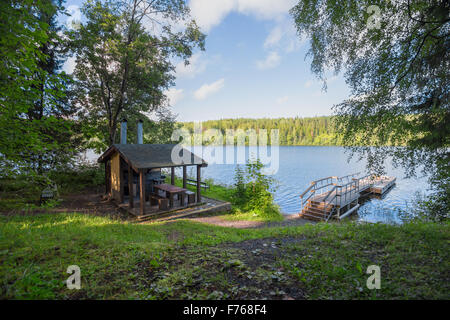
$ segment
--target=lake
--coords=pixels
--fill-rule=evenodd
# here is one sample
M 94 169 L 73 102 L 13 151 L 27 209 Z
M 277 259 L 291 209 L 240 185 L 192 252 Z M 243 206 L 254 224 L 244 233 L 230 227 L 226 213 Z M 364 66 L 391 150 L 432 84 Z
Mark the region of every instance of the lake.
M 330 176 L 344 176 L 348 174 L 359 172 L 365 172 L 365 162 L 359 162 L 353 159 L 347 163 L 348 156 L 343 147 L 323 146 L 279 146 L 279 170 L 273 177 L 278 181 L 278 186 L 274 196 L 275 202 L 279 205 L 282 212 L 286 214 L 294 214 L 300 212 L 301 208 L 300 194 L 309 186 L 311 181 Z M 402 168 L 395 168 L 387 162 L 386 174 L 397 178 L 396 184 L 392 190 L 388 192 L 385 198 L 381 199 L 370 198 L 364 201 L 357 214 L 351 218 L 372 222 L 401 223 L 397 211 L 407 209 L 411 204 L 416 192 L 426 193 L 428 188 L 427 179 L 423 177 L 406 179 Z M 233 184 L 236 166 L 235 164 L 210 164 L 202 170 L 202 180 L 209 178 L 220 184 L 227 185 Z M 240 148 L 248 158 L 250 147 L 225 147 L 224 158 L 228 149 L 233 148 L 236 156 Z M 99 157 L 91 151 L 85 156 L 92 161 Z M 187 170 L 189 176 L 195 177 L 194 167 Z M 176 174 L 181 177 L 182 171 L 177 169 Z
M 300 212 L 301 208 L 300 194 L 309 186 L 311 181 L 328 176 L 344 176 L 351 173 L 365 172 L 365 162 L 353 160 L 347 162 L 348 156 L 343 147 L 317 146 L 279 146 L 279 171 L 273 176 L 278 182 L 278 187 L 274 195 L 275 201 L 280 207 L 282 213 L 293 214 Z M 428 185 L 426 178 L 416 178 L 406 179 L 402 168 L 394 168 L 389 162 L 386 167 L 386 174 L 397 178 L 396 184 L 384 199 L 367 199 L 358 211 L 357 219 L 373 222 L 398 223 L 402 221 L 398 218 L 398 209 L 406 209 L 413 199 L 416 192 L 426 192 Z M 202 169 L 202 179 L 209 178 L 220 184 L 229 185 L 233 184 L 236 165 L 228 164 L 211 164 L 206 168 Z M 245 148 L 247 156 L 249 152 L 248 147 L 234 147 L 237 154 L 236 148 Z M 189 175 L 195 176 L 195 172 L 187 170 Z

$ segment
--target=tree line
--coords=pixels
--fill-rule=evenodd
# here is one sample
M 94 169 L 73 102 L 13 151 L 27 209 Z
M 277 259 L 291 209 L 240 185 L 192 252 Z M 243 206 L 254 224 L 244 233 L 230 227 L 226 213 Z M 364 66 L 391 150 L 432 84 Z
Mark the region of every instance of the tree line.
M 251 129 L 258 130 L 263 129 L 267 130 L 268 136 L 268 143 L 271 144 L 270 137 L 271 130 L 275 129 L 279 130 L 279 145 L 288 146 L 303 146 L 307 145 L 316 146 L 331 146 L 342 145 L 338 136 L 335 131 L 333 123 L 333 117 L 329 116 L 315 117 L 303 118 L 299 117 L 289 118 L 277 118 L 273 119 L 267 118 L 254 119 L 250 118 L 225 119 L 217 120 L 210 120 L 202 122 L 202 130 L 217 129 L 225 136 L 227 129 L 237 130 L 241 129 L 245 131 Z M 190 133 L 194 132 L 194 122 L 181 122 L 177 124 L 182 128 L 186 128 Z

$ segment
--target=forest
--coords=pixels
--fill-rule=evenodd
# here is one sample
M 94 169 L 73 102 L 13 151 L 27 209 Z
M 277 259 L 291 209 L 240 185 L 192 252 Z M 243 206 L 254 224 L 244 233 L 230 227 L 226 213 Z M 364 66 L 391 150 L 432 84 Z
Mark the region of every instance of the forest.
M 279 145 L 288 146 L 337 146 L 341 145 L 339 137 L 334 133 L 336 132 L 333 125 L 333 117 L 328 116 L 303 118 L 299 117 L 291 118 L 277 118 L 273 119 L 267 118 L 255 119 L 245 118 L 231 119 L 211 120 L 202 122 L 202 130 L 214 129 L 218 129 L 225 135 L 227 129 L 237 130 L 240 129 L 244 130 L 254 129 L 258 132 L 259 129 L 265 129 L 268 133 L 268 143 L 271 143 L 270 138 L 270 131 L 274 129 L 279 129 Z M 192 133 L 194 129 L 194 122 L 180 122 L 178 125 L 189 130 Z

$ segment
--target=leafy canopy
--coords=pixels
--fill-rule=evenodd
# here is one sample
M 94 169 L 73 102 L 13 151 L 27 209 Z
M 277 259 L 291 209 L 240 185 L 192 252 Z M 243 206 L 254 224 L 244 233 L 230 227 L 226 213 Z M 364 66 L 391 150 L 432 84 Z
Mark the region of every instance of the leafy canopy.
M 345 78 L 353 96 L 335 106 L 337 131 L 342 133 L 342 141 L 348 146 L 363 146 L 351 148 L 352 153 L 367 157 L 371 169 L 383 171 L 385 159 L 393 159 L 395 165 L 402 165 L 408 175 L 415 175 L 418 168 L 430 174 L 442 201 L 441 211 L 448 210 L 450 198 L 449 166 L 450 122 L 449 94 L 450 68 L 450 20 L 449 13 L 450 5 L 449 1 L 400 0 L 394 1 L 352 0 L 346 1 L 324 0 L 303 0 L 290 10 L 299 33 L 306 34 L 311 40 L 309 55 L 312 59 L 311 70 L 326 83 L 327 71 L 345 72 Z M 392 148 L 385 145 L 405 145 L 405 148 Z
M 0 72 L 0 163 L 2 174 L 7 175 L 18 171 L 36 173 L 40 174 L 52 167 L 66 164 L 72 151 L 71 136 L 71 130 L 72 122 L 67 120 L 71 108 L 65 103 L 66 87 L 69 80 L 66 75 L 59 70 L 62 60 L 62 48 L 64 44 L 58 34 L 60 30 L 55 21 L 55 16 L 64 10 L 60 1 L 44 0 L 25 0 L 21 1 L 7 0 L 0 2 L 0 61 L 1 65 Z
M 174 78 L 171 57 L 187 59 L 192 55 L 193 48 L 197 46 L 203 49 L 205 36 L 200 32 L 194 21 L 189 20 L 189 10 L 184 1 L 176 0 L 154 0 L 101 1 L 95 0 L 86 2 L 82 9 L 87 21 L 69 34 L 73 39 L 73 47 L 77 57 L 74 75 L 77 79 L 75 103 L 83 109 L 80 115 L 90 128 L 87 132 L 97 141 L 96 148 L 101 149 L 110 144 L 117 142 L 117 130 L 119 121 L 125 117 L 129 120 L 135 120 L 151 113 L 165 117 L 168 112 L 163 112 L 167 106 L 167 100 L 163 91 L 173 84 Z M 175 26 L 180 26 L 181 31 L 175 30 Z

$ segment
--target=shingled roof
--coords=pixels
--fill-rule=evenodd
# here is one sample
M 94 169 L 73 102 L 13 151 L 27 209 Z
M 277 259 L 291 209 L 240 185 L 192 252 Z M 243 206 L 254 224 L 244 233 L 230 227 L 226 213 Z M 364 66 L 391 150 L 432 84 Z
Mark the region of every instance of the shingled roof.
M 207 163 L 201 158 L 195 155 L 188 150 L 183 148 L 182 158 L 189 156 L 190 161 L 179 163 L 174 163 L 172 160 L 172 151 L 176 144 L 113 144 L 99 157 L 98 162 L 105 162 L 117 151 L 125 160 L 131 164 L 134 169 L 144 169 L 157 168 L 172 167 L 186 165 L 198 165 L 207 166 Z

